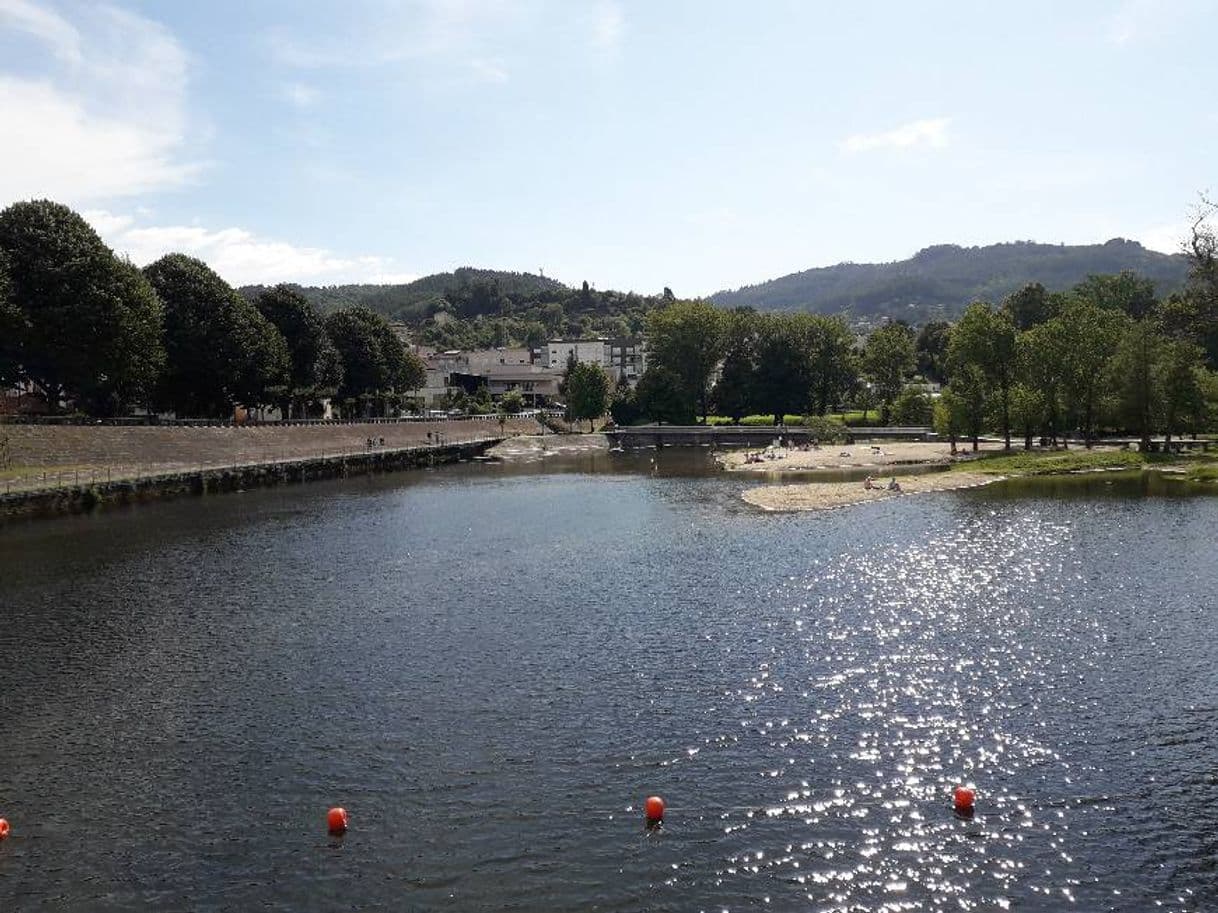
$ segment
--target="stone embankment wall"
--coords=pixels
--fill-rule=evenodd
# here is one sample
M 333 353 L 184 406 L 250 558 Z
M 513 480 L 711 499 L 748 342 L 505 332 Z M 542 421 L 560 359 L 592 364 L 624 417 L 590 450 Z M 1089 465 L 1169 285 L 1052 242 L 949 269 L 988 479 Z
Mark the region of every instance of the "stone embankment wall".
M 386 448 L 350 454 L 161 473 L 157 475 L 0 495 L 0 524 L 14 519 L 65 513 L 79 513 L 102 507 L 152 501 L 183 496 L 236 491 L 281 484 L 430 466 L 467 460 L 479 456 L 500 439 L 494 438 L 468 443 L 389 450 L 387 436 Z
M 194 469 L 210 466 L 228 466 L 317 457 L 343 452 L 366 451 L 368 438 L 385 441 L 384 449 L 424 446 L 438 441 L 455 444 L 465 440 L 537 433 L 540 427 L 535 418 L 510 419 L 502 431 L 496 420 L 229 427 L 132 427 L 0 424 L 0 440 L 11 468 L 52 468 L 57 466 L 171 468 Z

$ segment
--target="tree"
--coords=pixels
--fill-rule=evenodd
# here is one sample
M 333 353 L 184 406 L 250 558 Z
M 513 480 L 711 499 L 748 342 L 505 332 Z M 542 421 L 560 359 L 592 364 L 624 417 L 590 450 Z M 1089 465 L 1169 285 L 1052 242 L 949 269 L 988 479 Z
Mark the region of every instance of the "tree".
M 1189 262 L 1189 274 L 1183 297 L 1191 318 L 1191 336 L 1204 348 L 1207 366 L 1211 369 L 1218 368 L 1218 236 L 1210 220 L 1218 211 L 1218 205 L 1203 195 L 1194 217 L 1185 251 Z
M 1142 450 L 1148 450 L 1161 407 L 1161 387 L 1158 381 L 1163 342 L 1153 321 L 1145 320 L 1130 323 L 1122 335 L 1110 365 L 1111 384 L 1118 392 L 1118 413 L 1125 426 L 1138 433 Z
M 915 344 L 916 369 L 929 381 L 942 384 L 948 381 L 947 365 L 946 360 L 951 331 L 951 325 L 945 321 L 931 321 L 923 326 L 919 332 Z
M 958 369 L 966 365 L 973 365 L 981 370 L 987 382 L 993 386 L 998 395 L 998 413 L 1006 449 L 1010 450 L 1010 413 L 1009 409 L 1010 389 L 1015 380 L 1016 358 L 1016 340 L 1014 324 L 1006 311 L 995 311 L 987 302 L 974 302 L 966 310 L 953 330 L 948 355 L 950 370 L 954 378 Z
M 963 431 L 971 439 L 973 452 L 979 450 L 979 438 L 985 418 L 988 402 L 987 397 L 989 385 L 984 372 L 979 365 L 971 362 L 964 362 L 952 367 L 952 376 L 951 391 L 954 407 L 959 410 L 959 418 Z
M 0 248 L 0 384 L 7 386 L 17 383 L 20 379 L 20 365 L 17 341 L 25 327 L 24 317 L 12 299 L 12 286 L 9 277 L 7 257 Z
M 502 413 L 515 415 L 524 410 L 524 402 L 522 393 L 515 388 L 504 393 L 500 399 L 499 406 Z
M 1041 283 L 1029 283 L 1006 297 L 1002 303 L 1002 309 L 1009 317 L 1016 330 L 1022 332 L 1045 322 L 1055 316 L 1054 301 Z
M 1165 444 L 1170 445 L 1173 432 L 1187 430 L 1196 431 L 1205 414 L 1203 351 L 1195 343 L 1173 340 L 1162 343 L 1158 383 L 1161 389 L 1162 415 L 1162 425 L 1165 435 Z
M 854 336 L 842 318 L 817 315 L 809 315 L 806 337 L 809 348 L 810 388 L 811 405 L 817 414 L 825 415 L 832 406 L 836 405 L 855 384 L 857 379 L 857 369 L 854 348 Z
M 893 418 L 896 425 L 903 426 L 921 426 L 928 425 L 932 422 L 933 414 L 933 404 L 930 398 L 913 388 L 907 388 L 897 397 L 893 407 Z
M 807 411 L 810 400 L 813 370 L 811 360 L 810 329 L 810 314 L 767 314 L 759 318 L 756 345 L 756 365 L 753 382 L 754 405 L 758 412 L 773 414 L 775 425 L 782 424 L 787 413 L 801 414 Z
M 937 436 L 949 438 L 952 454 L 956 453 L 958 438 L 966 433 L 967 423 L 964 401 L 949 388 L 945 388 L 939 398 L 935 400 L 933 411 L 933 426 Z
M 384 395 L 417 389 L 425 383 L 426 369 L 416 354 L 408 351 L 385 319 L 365 307 L 357 306 L 332 313 L 325 318 L 325 328 L 340 355 L 343 368 L 343 380 L 339 390 L 340 399 L 363 399 L 365 416 L 371 415 L 374 401 L 384 401 Z
M 903 388 L 915 365 L 915 354 L 912 333 L 909 327 L 899 322 L 888 322 L 873 331 L 867 340 L 862 357 L 863 370 L 872 383 L 881 408 L 881 422 L 886 425 L 890 420 L 892 404 Z
M 651 313 L 648 322 L 648 356 L 651 363 L 668 371 L 677 377 L 682 389 L 698 406 L 704 423 L 708 414 L 711 375 L 723 355 L 725 342 L 725 315 L 706 301 L 676 301 Z
M 275 326 L 283 336 L 288 350 L 290 367 L 283 413 L 286 419 L 306 411 L 310 402 L 335 394 L 342 381 L 342 361 L 326 331 L 324 321 L 299 291 L 286 284 L 263 291 L 254 302 L 261 314 Z
M 1120 311 L 1102 309 L 1085 298 L 1068 303 L 1056 321 L 1064 339 L 1062 357 L 1063 387 L 1066 403 L 1083 433 L 1086 447 L 1091 448 L 1097 420 L 1101 412 L 1100 396 L 1107 388 L 1105 384 L 1106 367 L 1127 320 Z
M 165 306 L 165 337 L 167 364 L 158 398 L 179 415 L 230 415 L 235 405 L 262 406 L 287 388 L 290 358 L 283 336 L 252 304 L 238 294 L 202 261 L 182 254 L 168 254 L 143 270 Z
M 1021 383 L 1036 393 L 1042 405 L 1041 413 L 1044 436 L 1051 444 L 1056 445 L 1059 432 L 1063 431 L 1062 402 L 1070 340 L 1061 320 L 1052 319 L 1018 335 L 1016 348 L 1018 372 Z
M 1151 315 L 1157 308 L 1154 282 L 1129 270 L 1114 275 L 1092 275 L 1074 287 L 1071 294 L 1074 298 L 1088 303 L 1100 309 L 1122 312 L 1132 319 L 1141 320 Z
M 717 413 L 730 417 L 737 422 L 747 413 L 754 395 L 753 384 L 756 367 L 756 356 L 757 314 L 750 309 L 737 309 L 727 315 L 725 337 L 725 356 L 719 379 L 712 392 L 712 399 Z
M 611 384 L 610 378 L 600 365 L 581 361 L 572 370 L 567 380 L 567 411 L 572 421 L 589 420 L 591 433 L 594 429 L 594 420 L 605 414 L 608 409 Z
M 52 409 L 66 396 L 93 413 L 110 413 L 132 402 L 146 401 L 166 358 L 161 342 L 162 308 L 151 288 L 131 265 L 115 257 L 85 220 L 66 206 L 44 200 L 13 204 L 0 213 L 0 249 L 6 261 L 8 300 L 0 319 L 5 338 L 0 344 L 0 371 L 12 378 L 31 381 L 43 390 Z
M 666 368 L 652 365 L 646 370 L 640 379 L 635 391 L 635 400 L 640 414 L 656 422 L 675 424 L 692 424 L 694 417 L 694 403 L 682 390 L 679 378 Z
M 1024 438 L 1024 450 L 1032 450 L 1033 437 L 1037 430 L 1043 426 L 1046 405 L 1043 391 L 1026 383 L 1018 382 L 1012 387 L 1010 399 L 1010 413 L 1013 426 L 1016 430 L 1021 432 Z

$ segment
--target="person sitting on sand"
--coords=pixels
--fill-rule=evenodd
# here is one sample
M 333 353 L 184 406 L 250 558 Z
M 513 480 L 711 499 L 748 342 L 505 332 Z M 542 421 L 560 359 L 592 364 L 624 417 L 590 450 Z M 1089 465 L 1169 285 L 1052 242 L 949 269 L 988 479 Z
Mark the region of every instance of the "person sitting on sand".
M 871 475 L 869 475 L 865 478 L 864 485 L 864 490 L 872 490 L 877 488 Z
M 901 487 L 893 476 L 887 486 L 887 490 L 895 492 L 901 492 Z

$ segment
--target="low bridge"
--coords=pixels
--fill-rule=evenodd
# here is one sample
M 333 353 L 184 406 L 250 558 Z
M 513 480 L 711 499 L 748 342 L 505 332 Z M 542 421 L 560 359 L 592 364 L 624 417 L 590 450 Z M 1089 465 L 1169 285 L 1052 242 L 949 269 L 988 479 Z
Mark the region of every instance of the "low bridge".
M 653 446 L 740 446 L 763 447 L 780 438 L 796 444 L 809 443 L 819 438 L 814 430 L 801 426 L 760 426 L 726 425 L 713 426 L 645 425 L 620 428 L 606 433 L 613 444 L 625 448 Z M 845 429 L 848 442 L 882 439 L 894 440 L 927 441 L 936 440 L 932 429 L 924 426 L 900 427 L 854 427 Z

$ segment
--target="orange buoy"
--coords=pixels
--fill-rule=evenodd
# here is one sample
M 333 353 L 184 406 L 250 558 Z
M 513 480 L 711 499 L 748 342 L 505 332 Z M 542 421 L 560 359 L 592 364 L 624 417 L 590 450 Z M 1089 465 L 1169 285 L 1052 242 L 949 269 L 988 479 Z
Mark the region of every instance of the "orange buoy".
M 953 796 L 953 803 L 956 812 L 963 814 L 971 814 L 974 810 L 976 795 L 974 788 L 961 785 L 955 788 Z
M 327 820 L 329 833 L 333 835 L 341 835 L 346 832 L 348 825 L 348 813 L 341 807 L 332 807 L 328 813 Z
M 9 823 L 6 819 L 0 818 L 0 840 L 6 839 L 10 833 L 10 827 Z
M 652 796 L 646 799 L 645 806 L 645 815 L 646 819 L 649 824 L 657 824 L 663 820 L 665 808 L 665 804 L 661 797 L 656 796 Z

